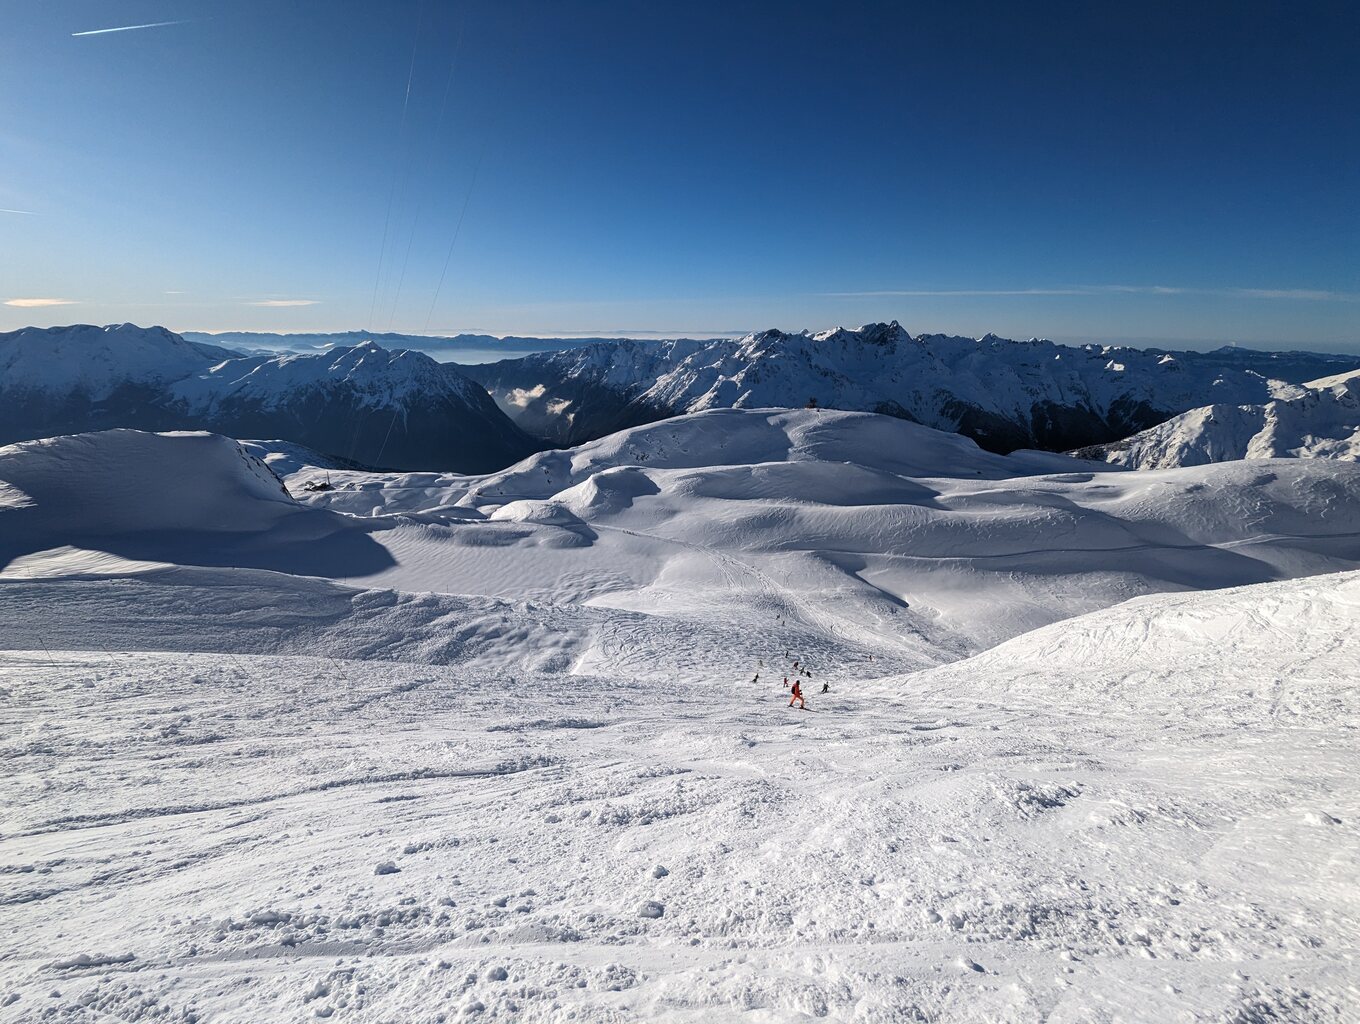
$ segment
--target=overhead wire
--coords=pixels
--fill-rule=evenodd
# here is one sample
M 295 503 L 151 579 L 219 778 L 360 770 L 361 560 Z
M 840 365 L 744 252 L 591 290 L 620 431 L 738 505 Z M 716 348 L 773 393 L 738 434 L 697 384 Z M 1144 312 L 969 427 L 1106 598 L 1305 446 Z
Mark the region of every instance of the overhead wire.
M 444 284 L 451 260 L 471 198 L 485 151 L 483 148 L 474 166 L 471 178 L 449 246 L 438 283 L 422 331 L 428 331 L 438 300 Z
M 393 207 L 395 200 L 398 182 L 401 178 L 401 168 L 394 169 L 385 217 L 382 240 L 379 251 L 379 259 L 369 319 L 369 331 L 373 330 L 379 291 L 381 286 L 383 266 Z M 407 119 L 419 41 L 425 6 L 425 1 L 421 0 L 419 5 L 406 86 L 398 134 L 398 150 L 402 148 L 405 140 Z
M 392 330 L 399 305 L 410 255 L 424 205 L 423 197 L 417 204 L 411 223 L 411 227 L 398 281 L 397 287 L 388 321 L 387 330 Z M 464 27 L 460 25 L 459 32 L 452 61 L 451 61 L 442 98 L 433 133 L 433 137 L 437 140 L 443 128 L 455 72 L 458 66 L 464 38 Z

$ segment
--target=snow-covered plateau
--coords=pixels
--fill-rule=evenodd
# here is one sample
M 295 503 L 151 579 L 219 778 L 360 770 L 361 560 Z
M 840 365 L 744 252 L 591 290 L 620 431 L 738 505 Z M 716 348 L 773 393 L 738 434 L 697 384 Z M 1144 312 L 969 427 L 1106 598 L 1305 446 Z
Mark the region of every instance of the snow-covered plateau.
M 1259 459 L 1138 472 L 1046 452 L 988 453 L 959 435 L 872 413 L 718 408 L 634 428 L 485 475 L 365 472 L 321 465 L 299 444 L 117 429 L 0 447 L 0 1021 L 522 1021 L 1345 1022 L 1360 1019 L 1360 785 L 1360 464 L 1330 459 Z M 785 675 L 801 684 L 808 708 L 790 707 Z

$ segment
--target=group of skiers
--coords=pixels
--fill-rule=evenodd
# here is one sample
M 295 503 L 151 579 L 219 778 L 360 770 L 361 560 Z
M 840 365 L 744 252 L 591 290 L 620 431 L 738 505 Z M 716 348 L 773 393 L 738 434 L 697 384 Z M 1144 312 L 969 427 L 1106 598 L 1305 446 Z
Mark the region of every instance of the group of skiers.
M 801 684 L 805 675 L 808 682 L 812 682 L 813 674 L 809 667 L 803 664 L 797 659 L 791 659 L 791 670 L 795 677 L 791 680 L 787 671 L 783 678 L 784 687 L 791 695 L 788 707 L 793 707 L 795 703 L 802 709 L 807 709 Z M 830 692 L 829 682 L 824 682 L 820 693 L 825 694 Z M 761 675 L 758 669 L 753 679 L 752 683 L 758 683 Z M 786 651 L 785 658 L 789 659 L 791 655 Z M 763 666 L 763 660 L 759 663 Z

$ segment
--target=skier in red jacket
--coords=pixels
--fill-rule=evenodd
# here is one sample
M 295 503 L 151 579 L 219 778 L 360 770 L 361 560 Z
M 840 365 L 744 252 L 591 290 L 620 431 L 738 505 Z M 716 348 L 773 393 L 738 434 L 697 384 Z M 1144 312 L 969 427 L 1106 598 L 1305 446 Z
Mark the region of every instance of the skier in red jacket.
M 800 681 L 795 679 L 792 686 L 791 697 L 788 707 L 792 707 L 796 701 L 802 709 L 806 709 L 806 707 L 801 689 Z

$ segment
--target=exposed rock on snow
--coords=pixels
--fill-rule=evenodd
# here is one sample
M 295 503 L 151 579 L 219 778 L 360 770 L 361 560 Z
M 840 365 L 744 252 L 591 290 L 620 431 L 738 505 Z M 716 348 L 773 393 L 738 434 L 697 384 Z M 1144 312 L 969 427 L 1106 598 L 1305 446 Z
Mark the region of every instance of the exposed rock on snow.
M 1302 458 L 1360 459 L 1360 370 L 1314 381 L 1299 388 L 1297 394 L 1257 405 L 1212 405 L 1187 412 L 1152 428 L 1112 444 L 1081 449 L 1073 454 L 1138 470 L 1199 465 L 1239 459 Z

